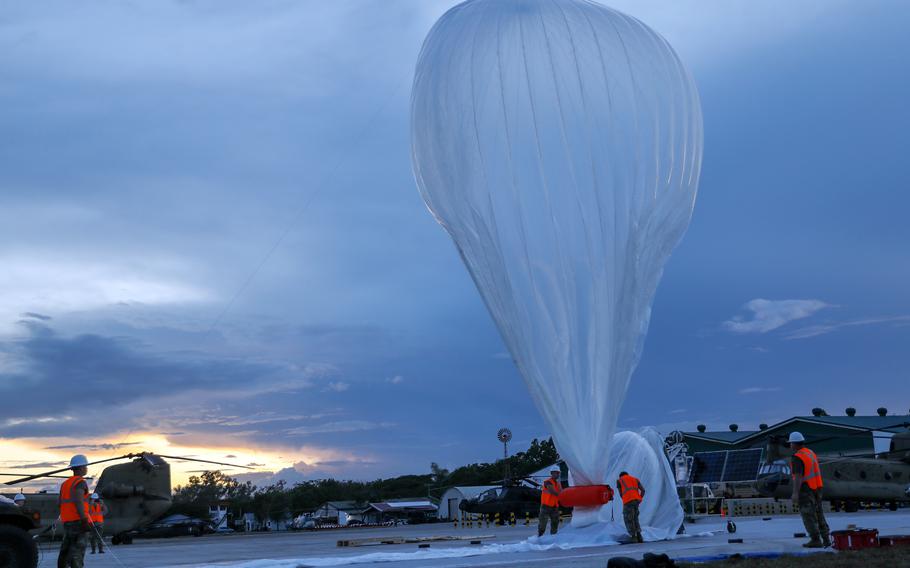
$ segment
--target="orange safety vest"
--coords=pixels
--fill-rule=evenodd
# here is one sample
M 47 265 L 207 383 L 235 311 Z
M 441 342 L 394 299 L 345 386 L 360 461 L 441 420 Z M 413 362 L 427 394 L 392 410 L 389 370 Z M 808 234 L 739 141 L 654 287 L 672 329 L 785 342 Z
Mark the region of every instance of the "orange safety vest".
M 555 490 L 558 494 L 562 489 L 560 482 L 551 478 L 547 478 L 543 483 L 543 490 L 541 496 L 541 504 L 545 506 L 554 507 L 559 507 L 559 501 L 558 496 L 550 494 L 546 490 L 548 486 Z
M 633 501 L 642 501 L 643 497 L 639 480 L 629 475 L 624 475 L 619 478 L 619 486 L 620 494 L 622 498 L 623 504 L 627 504 Z
M 76 507 L 75 490 L 80 483 L 85 483 L 82 476 L 74 475 L 64 481 L 61 486 L 59 498 L 60 513 L 60 517 L 63 522 L 81 521 L 81 518 Z M 89 496 L 87 484 L 83 488 L 84 493 L 82 503 L 84 513 L 86 519 L 90 518 L 89 509 Z
M 104 522 L 103 509 L 103 505 L 99 502 L 92 502 L 89 507 L 89 511 L 92 522 L 96 524 L 100 524 Z
M 815 490 L 821 489 L 823 485 L 821 473 L 817 456 L 810 448 L 802 447 L 793 455 L 802 461 L 803 465 L 803 481 L 810 489 Z M 796 473 L 791 476 L 796 479 Z

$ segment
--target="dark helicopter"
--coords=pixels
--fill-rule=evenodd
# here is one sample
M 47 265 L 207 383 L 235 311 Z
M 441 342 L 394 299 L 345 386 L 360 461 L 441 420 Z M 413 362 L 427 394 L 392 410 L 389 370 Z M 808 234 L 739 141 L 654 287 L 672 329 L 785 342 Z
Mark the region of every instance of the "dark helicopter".
M 503 522 L 507 521 L 513 512 L 517 518 L 523 518 L 527 515 L 536 516 L 539 512 L 541 501 L 541 484 L 532 477 L 527 476 L 515 478 L 508 476 L 499 482 L 501 486 L 488 489 L 474 498 L 462 500 L 459 505 L 459 509 L 465 513 L 489 515 L 499 514 Z M 559 462 L 561 484 L 565 487 L 569 487 L 568 478 L 568 468 L 564 462 Z M 561 507 L 562 514 L 571 514 L 572 508 Z
M 161 455 L 148 452 L 141 452 L 90 462 L 89 466 L 120 460 L 131 460 L 126 463 L 107 466 L 100 475 L 94 489 L 108 507 L 104 525 L 104 533 L 112 536 L 112 544 L 131 544 L 132 538 L 128 532 L 147 526 L 160 518 L 172 505 L 170 465 L 164 458 L 251 469 L 245 466 L 186 457 Z M 47 532 L 55 523 L 59 512 L 58 497 L 56 493 L 27 493 L 26 508 L 40 514 L 41 527 L 34 532 Z M 69 471 L 69 467 L 35 474 L 6 482 L 8 486 L 48 477 L 68 477 L 60 474 Z
M 540 507 L 541 493 L 540 488 L 515 483 L 511 483 L 489 489 L 474 498 L 462 500 L 459 505 L 459 509 L 466 513 L 488 515 L 500 514 L 500 519 L 507 521 L 513 512 L 517 518 L 524 518 L 527 513 L 536 516 Z
M 896 510 L 899 504 L 910 502 L 910 431 L 895 434 L 891 439 L 888 452 L 855 456 L 834 456 L 818 455 L 824 486 L 822 492 L 824 499 L 830 501 L 835 510 L 857 511 L 860 502 L 875 502 L 888 505 L 891 510 Z M 756 482 L 756 489 L 764 496 L 779 499 L 789 499 L 792 494 L 791 477 L 789 462 L 792 452 L 783 437 L 773 436 L 767 440 L 765 464 Z

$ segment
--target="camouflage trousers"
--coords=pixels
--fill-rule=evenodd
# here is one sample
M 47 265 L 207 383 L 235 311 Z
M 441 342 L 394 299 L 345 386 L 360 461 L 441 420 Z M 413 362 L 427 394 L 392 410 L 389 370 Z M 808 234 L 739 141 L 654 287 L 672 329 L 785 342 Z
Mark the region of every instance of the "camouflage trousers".
M 829 540 L 830 536 L 830 530 L 823 513 L 822 504 L 822 496 L 821 491 L 812 490 L 804 485 L 800 490 L 798 496 L 798 503 L 800 514 L 806 530 L 812 540 Z
M 623 520 L 628 533 L 634 540 L 641 532 L 641 528 L 639 522 L 639 511 L 640 501 L 635 500 L 623 505 Z
M 82 527 L 80 522 L 64 523 L 64 537 L 59 552 L 57 563 L 57 568 L 84 568 L 84 558 L 87 545 L 88 534 L 82 531 Z
M 89 533 L 90 535 L 91 549 L 94 553 L 96 549 L 100 551 L 104 551 L 103 530 L 104 528 L 103 523 L 95 523 L 93 526 L 93 530 Z
M 553 507 L 545 505 L 541 505 L 539 513 L 538 532 L 538 536 L 542 536 L 546 530 L 548 519 L 550 523 L 550 534 L 557 534 L 560 521 L 560 511 L 559 507 Z

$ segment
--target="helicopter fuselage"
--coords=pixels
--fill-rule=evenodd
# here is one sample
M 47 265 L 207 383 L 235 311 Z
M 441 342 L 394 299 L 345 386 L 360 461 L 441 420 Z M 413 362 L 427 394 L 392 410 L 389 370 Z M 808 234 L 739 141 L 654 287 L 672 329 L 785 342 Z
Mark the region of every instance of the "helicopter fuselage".
M 824 486 L 822 491 L 823 499 L 830 501 L 858 501 L 890 503 L 910 502 L 910 464 L 891 459 L 849 458 L 835 458 L 827 460 L 823 457 L 819 459 Z M 791 476 L 788 471 L 765 474 L 756 481 L 756 488 L 763 496 L 789 500 L 792 494 Z

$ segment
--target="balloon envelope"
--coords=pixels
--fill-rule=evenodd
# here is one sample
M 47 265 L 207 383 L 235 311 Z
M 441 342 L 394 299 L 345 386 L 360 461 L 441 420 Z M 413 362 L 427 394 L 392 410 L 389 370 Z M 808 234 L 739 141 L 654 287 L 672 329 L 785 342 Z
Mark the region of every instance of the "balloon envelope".
M 416 180 L 429 209 L 451 235 L 575 479 L 586 484 L 607 483 L 608 453 L 618 415 L 647 330 L 652 299 L 666 260 L 682 236 L 691 218 L 701 161 L 702 123 L 697 93 L 691 77 L 663 38 L 634 18 L 587 0 L 470 0 L 451 9 L 433 26 L 419 57 L 412 94 L 412 151 Z

